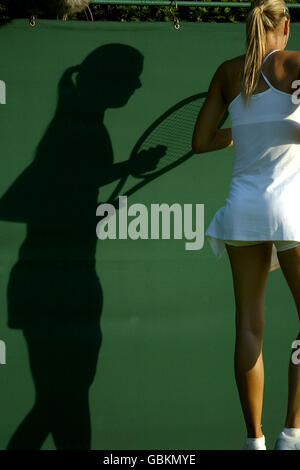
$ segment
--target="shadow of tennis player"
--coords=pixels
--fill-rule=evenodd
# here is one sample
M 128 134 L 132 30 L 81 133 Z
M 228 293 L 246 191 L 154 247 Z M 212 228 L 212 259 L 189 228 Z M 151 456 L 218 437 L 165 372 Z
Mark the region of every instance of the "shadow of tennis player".
M 20 248 L 18 261 L 11 270 L 7 291 L 8 299 L 8 327 L 22 329 L 28 346 L 30 366 L 35 388 L 35 403 L 10 440 L 7 449 L 40 449 L 48 434 L 52 434 L 57 449 L 89 449 L 91 445 L 91 429 L 88 394 L 95 375 L 98 355 L 102 340 L 100 320 L 103 303 L 103 294 L 99 278 L 95 269 L 96 231 L 96 212 L 98 193 L 100 187 L 120 178 L 130 171 L 128 162 L 114 163 L 111 141 L 103 122 L 105 109 L 125 106 L 135 90 L 141 87 L 140 75 L 143 68 L 143 55 L 133 47 L 116 43 L 102 46 L 93 51 L 80 66 L 69 68 L 62 76 L 59 85 L 58 102 L 56 112 L 38 146 L 34 160 L 16 180 L 0 200 L 0 219 L 25 223 L 27 228 L 26 237 Z M 157 155 L 153 158 L 143 159 L 145 167 L 154 168 Z

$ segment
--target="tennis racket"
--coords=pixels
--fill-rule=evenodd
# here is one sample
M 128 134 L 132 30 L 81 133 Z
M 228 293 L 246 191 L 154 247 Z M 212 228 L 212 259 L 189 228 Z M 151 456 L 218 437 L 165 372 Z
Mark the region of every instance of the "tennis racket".
M 130 174 L 140 181 L 139 181 L 122 195 L 128 197 L 141 188 L 153 180 L 181 164 L 193 155 L 194 153 L 191 147 L 193 133 L 197 117 L 206 98 L 208 92 L 203 92 L 191 96 L 181 101 L 170 108 L 151 124 L 141 136 L 132 150 L 129 158 L 129 162 L 131 169 L 130 173 L 122 176 L 117 186 L 107 202 L 118 207 L 118 197 Z M 226 111 L 220 123 L 219 128 L 223 125 L 227 118 L 228 112 Z

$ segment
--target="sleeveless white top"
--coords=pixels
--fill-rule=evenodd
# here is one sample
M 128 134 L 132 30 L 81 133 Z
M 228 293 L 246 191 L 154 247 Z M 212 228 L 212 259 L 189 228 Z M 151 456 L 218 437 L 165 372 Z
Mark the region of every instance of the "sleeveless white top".
M 234 161 L 230 186 L 225 205 L 218 210 L 213 217 L 205 233 L 214 254 L 220 258 L 225 248 L 224 240 L 233 240 L 270 241 L 275 240 L 300 241 L 300 106 L 293 102 L 291 94 L 275 89 L 261 70 L 264 79 L 269 86 L 267 90 L 251 96 L 248 109 L 244 105 L 240 92 L 229 105 L 228 110 L 230 118 L 234 145 Z M 270 271 L 280 267 L 275 247 L 273 243 Z M 264 59 L 263 64 L 268 56 L 279 49 L 274 49 Z

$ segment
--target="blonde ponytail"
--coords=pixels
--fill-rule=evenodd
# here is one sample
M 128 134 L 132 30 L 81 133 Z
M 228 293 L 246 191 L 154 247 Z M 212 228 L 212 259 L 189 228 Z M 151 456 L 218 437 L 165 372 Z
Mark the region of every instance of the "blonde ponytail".
M 248 106 L 249 100 L 258 84 L 262 64 L 266 51 L 266 32 L 269 30 L 275 30 L 279 25 L 283 17 L 290 19 L 289 11 L 284 0 L 254 0 L 252 7 L 246 18 L 246 52 L 242 83 L 242 94 L 245 105 Z

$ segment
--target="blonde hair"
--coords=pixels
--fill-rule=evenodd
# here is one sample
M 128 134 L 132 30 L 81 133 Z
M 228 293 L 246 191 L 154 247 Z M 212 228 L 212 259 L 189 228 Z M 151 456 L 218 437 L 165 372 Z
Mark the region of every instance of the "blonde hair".
M 262 64 L 266 51 L 266 32 L 270 30 L 273 31 L 278 27 L 283 17 L 290 20 L 290 15 L 289 10 L 284 0 L 253 0 L 251 9 L 246 18 L 246 51 L 245 62 L 242 81 L 242 94 L 245 105 L 248 106 L 249 100 L 258 83 L 260 76 L 260 72 Z
M 70 15 L 81 12 L 89 6 L 90 0 L 56 0 L 57 5 L 57 9 L 61 12 L 65 14 Z

